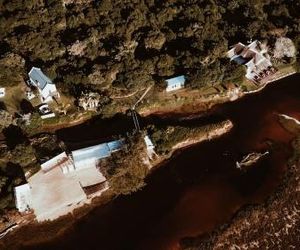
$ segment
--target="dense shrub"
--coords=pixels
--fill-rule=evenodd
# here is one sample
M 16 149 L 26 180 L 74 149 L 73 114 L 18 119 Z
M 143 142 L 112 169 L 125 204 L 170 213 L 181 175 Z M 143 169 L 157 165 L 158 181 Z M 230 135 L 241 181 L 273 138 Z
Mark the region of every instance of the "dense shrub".
M 1 85 L 12 85 L 21 81 L 24 74 L 33 65 L 41 67 L 57 82 L 64 93 L 72 95 L 80 84 L 88 88 L 100 89 L 105 86 L 111 92 L 120 89 L 127 91 L 139 89 L 150 83 L 160 83 L 167 77 L 179 74 L 186 74 L 190 80 L 190 86 L 197 88 L 202 86 L 232 81 L 236 83 L 240 82 L 243 72 L 241 67 L 232 68 L 224 58 L 228 47 L 239 41 L 245 42 L 250 39 L 271 39 L 283 33 L 299 42 L 300 3 L 295 0 L 259 0 L 249 1 L 241 0 L 161 1 L 145 1 L 127 0 L 74 2 L 65 0 L 66 6 L 59 0 L 45 2 L 37 0 L 29 1 L 14 1 L 0 1 L 0 26 L 1 40 L 0 79 Z M 23 64 L 13 64 L 6 58 L 12 53 L 26 60 L 25 69 Z M 96 68 L 101 69 L 97 74 L 98 80 L 90 76 Z
M 137 134 L 128 137 L 126 149 L 120 151 L 113 154 L 108 160 L 104 160 L 100 162 L 100 166 L 102 171 L 108 180 L 110 186 L 115 194 L 129 194 L 138 190 L 145 185 L 145 178 L 149 170 L 147 165 L 145 165 L 146 154 L 146 150 L 144 142 L 142 138 L 141 134 Z

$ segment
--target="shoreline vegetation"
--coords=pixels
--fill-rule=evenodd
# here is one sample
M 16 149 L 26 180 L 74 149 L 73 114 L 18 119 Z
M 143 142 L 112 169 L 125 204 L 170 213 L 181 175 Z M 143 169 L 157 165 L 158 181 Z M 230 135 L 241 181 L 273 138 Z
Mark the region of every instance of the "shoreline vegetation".
M 110 187 L 99 196 L 93 196 L 78 207 L 72 209 L 69 214 L 62 216 L 55 220 L 38 223 L 34 219 L 32 213 L 20 218 L 18 226 L 13 227 L 7 226 L 7 230 L 1 232 L 5 244 L 7 244 L 5 235 L 12 231 L 14 233 L 8 235 L 8 241 L 11 237 L 15 237 L 25 231 L 27 227 L 32 227 L 36 230 L 43 232 L 39 240 L 50 239 L 59 236 L 54 228 L 58 228 L 61 233 L 79 219 L 86 215 L 96 207 L 107 204 L 119 195 L 125 195 L 135 191 L 141 188 L 145 185 L 144 180 L 150 174 L 158 167 L 163 165 L 173 154 L 182 149 L 205 141 L 215 139 L 229 132 L 233 127 L 232 121 L 227 120 L 215 123 L 194 128 L 180 127 L 165 127 L 157 129 L 154 133 L 168 133 L 168 137 L 159 142 L 154 142 L 155 146 L 161 150 L 151 162 L 145 162 L 144 160 L 147 156 L 145 146 L 141 140 L 144 132 L 131 136 L 129 144 L 129 151 L 119 153 L 112 156 L 113 159 L 100 163 L 101 169 L 105 169 L 104 173 L 110 182 Z M 108 174 L 109 170 L 107 166 L 113 170 L 117 164 L 120 170 L 119 173 Z M 27 235 L 22 238 L 23 242 L 30 244 L 31 240 Z M 125 182 L 121 175 L 128 174 L 132 177 Z M 48 233 L 44 232 L 44 228 L 47 228 Z M 133 160 L 133 155 L 139 155 Z M 129 163 L 134 161 L 134 165 Z M 153 129 L 153 125 L 149 130 Z M 8 244 L 13 248 L 13 245 Z M 132 167 L 134 168 L 132 172 Z
M 97 196 L 90 199 L 82 205 L 74 209 L 68 215 L 64 215 L 53 221 L 39 223 L 35 222 L 34 217 L 31 213 L 24 217 L 15 216 L 13 212 L 12 218 L 17 217 L 17 225 L 10 226 L 4 225 L 0 234 L 0 239 L 4 237 L 10 232 L 14 231 L 12 237 L 17 237 L 19 230 L 28 227 L 26 226 L 33 227 L 32 226 L 43 229 L 44 228 L 59 228 L 62 234 L 64 231 L 63 226 L 66 222 L 69 225 L 64 227 L 66 229 L 69 227 L 79 219 L 91 212 L 96 207 L 107 204 L 116 197 L 116 193 L 111 190 L 106 190 L 101 196 Z M 144 178 L 159 166 L 164 165 L 164 162 L 171 158 L 174 153 L 185 148 L 207 140 L 212 140 L 221 136 L 229 132 L 232 128 L 234 126 L 231 121 L 227 120 L 216 124 L 212 124 L 198 128 L 193 129 L 189 128 L 179 128 L 181 127 L 173 128 L 166 128 L 159 132 L 165 133 L 168 129 L 173 131 L 176 135 L 178 131 L 182 132 L 182 137 L 180 137 L 181 141 L 175 140 L 166 151 L 160 151 L 165 153 L 165 156 L 160 156 L 151 163 L 150 172 L 146 171 Z M 282 119 L 299 122 L 299 121 L 292 117 L 282 114 L 279 117 Z M 257 90 L 246 93 L 244 94 L 254 94 L 264 89 L 270 82 L 269 82 Z M 55 233 L 52 238 L 48 233 L 44 233 L 44 239 L 48 240 L 57 236 Z M 245 95 L 240 95 L 233 100 L 226 100 L 229 101 L 234 101 L 244 96 Z M 187 245 L 191 244 L 194 240 L 189 239 Z M 290 71 L 286 77 L 296 72 Z M 187 244 L 185 239 L 183 245 Z M 188 250 L 192 249 L 194 248 L 187 247 Z M 292 125 L 294 133 L 295 127 Z M 31 242 L 28 238 L 26 242 Z M 157 148 L 158 145 L 154 142 Z M 41 243 L 42 241 L 43 237 L 41 237 Z M 75 120 L 74 123 L 78 124 Z M 140 188 L 144 185 L 143 183 Z M 279 80 L 277 79 L 273 81 Z
M 25 183 L 27 177 L 34 174 L 40 168 L 40 163 L 52 157 L 66 147 L 53 133 L 59 129 L 80 124 L 95 119 L 111 118 L 117 113 L 126 113 L 138 101 L 137 111 L 141 116 L 183 114 L 187 119 L 191 115 L 209 110 L 215 105 L 229 102 L 260 91 L 271 82 L 300 71 L 299 53 L 300 41 L 298 13 L 290 2 L 284 0 L 260 1 L 224 1 L 216 0 L 199 2 L 195 1 L 128 1 L 125 6 L 124 1 L 116 0 L 93 1 L 55 0 L 47 2 L 37 0 L 27 1 L 12 0 L 0 3 L 2 40 L 0 42 L 0 87 L 6 87 L 6 95 L 0 102 L 1 127 L 0 162 L 0 212 L 2 216 L 0 222 L 11 229 L 10 218 L 21 223 L 32 223 L 32 214 L 21 218 L 14 208 L 13 187 Z M 131 192 L 131 185 L 135 191 L 145 185 L 144 180 L 149 172 L 147 168 L 137 168 L 141 163 L 151 169 L 151 164 L 158 165 L 172 155 L 175 151 L 202 141 L 215 138 L 229 131 L 233 125 L 230 121 L 210 124 L 198 128 L 174 126 L 145 128 L 156 146 L 157 153 L 164 156 L 150 161 L 146 159 L 145 150 L 140 137 L 133 135 L 128 139 L 128 148 L 113 157 L 112 163 L 106 162 L 101 163 L 107 178 L 115 188 L 115 192 L 108 192 L 99 198 L 99 204 L 105 203 L 117 194 L 126 194 Z M 231 62 L 226 55 L 230 46 L 258 38 L 277 71 L 264 86 L 259 86 L 245 79 L 245 67 Z M 49 105 L 56 117 L 43 121 L 38 113 L 37 98 L 30 102 L 26 95 L 27 74 L 32 67 L 39 67 L 55 83 L 60 94 L 60 100 Z M 187 79 L 185 88 L 171 93 L 166 93 L 166 79 L 183 74 Z M 84 111 L 80 101 L 93 96 L 99 101 L 92 111 Z M 140 158 L 135 160 L 140 164 L 132 165 L 129 157 L 143 151 Z M 58 220 L 66 221 L 76 217 L 76 209 L 73 214 Z M 145 89 L 150 89 L 143 100 L 138 99 Z M 85 214 L 91 210 L 91 206 L 77 212 Z M 126 167 L 116 170 L 112 166 L 126 164 Z M 41 228 L 52 224 L 40 224 Z M 128 179 L 122 177 L 130 175 Z
M 236 99 L 239 95 L 256 90 L 258 86 L 245 79 L 245 66 L 231 63 L 226 55 L 230 47 L 239 42 L 244 42 L 256 39 L 260 41 L 263 49 L 279 72 L 299 70 L 299 58 L 297 54 L 300 39 L 297 16 L 290 4 L 283 0 L 249 3 L 245 1 L 213 1 L 201 4 L 180 1 L 159 3 L 153 2 L 149 3 L 129 1 L 126 5 L 121 1 L 103 1 L 99 4 L 92 0 L 85 3 L 70 0 L 66 1 L 55 0 L 48 5 L 35 0 L 29 4 L 21 4 L 16 0 L 0 5 L 3 18 L 1 24 L 3 39 L 0 44 L 2 48 L 0 52 L 0 86 L 6 87 L 6 96 L 1 109 L 13 113 L 25 114 L 29 110 L 24 105 L 27 75 L 32 66 L 39 67 L 56 84 L 61 96 L 58 105 L 51 107 L 56 113 L 56 117 L 45 121 L 34 119 L 31 126 L 23 127 L 30 135 L 43 130 L 47 131 L 66 126 L 68 122 L 78 119 L 84 121 L 96 115 L 104 117 L 112 117 L 117 111 L 122 113 L 130 109 L 145 89 L 154 86 L 137 108 L 138 113 L 145 115 L 176 112 L 184 113 L 205 111 L 214 105 Z M 166 87 L 166 79 L 181 74 L 186 76 L 186 89 L 170 94 L 163 93 Z M 84 113 L 79 101 L 88 96 L 96 96 L 98 105 L 93 112 Z M 40 24 L 33 21 L 42 18 Z M 236 20 L 230 17 L 239 16 Z M 285 25 L 282 19 L 290 24 Z
M 195 90 L 182 90 L 170 97 L 173 98 L 173 101 L 170 106 L 164 103 L 160 103 L 154 104 L 152 108 L 147 106 L 146 108 L 142 106 L 139 110 L 139 114 L 146 116 L 152 115 L 154 114 L 158 115 L 179 114 L 190 115 L 196 113 L 209 111 L 212 107 L 218 104 L 223 104 L 227 102 L 235 101 L 247 95 L 257 93 L 261 91 L 270 84 L 297 73 L 296 68 L 292 65 L 284 65 L 286 66 L 281 66 L 279 71 L 273 76 L 271 80 L 261 85 L 257 85 L 245 79 L 245 86 L 248 86 L 244 89 L 239 86 L 233 86 L 230 88 L 219 93 L 203 95 L 203 91 Z
M 240 86 L 236 86 L 218 93 L 203 95 L 201 90 L 185 89 L 179 91 L 172 95 L 168 94 L 160 97 L 160 101 L 155 105 L 156 100 L 152 105 L 154 106 L 147 106 L 141 105 L 137 108 L 138 114 L 144 117 L 155 115 L 160 115 L 183 114 L 186 116 L 209 111 L 214 106 L 220 104 L 226 104 L 224 103 L 235 101 L 247 95 L 258 93 L 270 84 L 297 73 L 293 65 L 285 65 L 273 76 L 271 80 L 261 85 L 256 85 L 245 79 L 248 84 L 248 88 L 243 90 Z M 31 125 L 22 127 L 29 137 L 40 133 L 47 132 L 54 132 L 59 129 L 71 127 L 76 125 L 80 125 L 90 120 L 95 116 L 99 116 L 97 113 L 90 111 L 83 112 L 79 110 L 71 115 L 70 115 L 59 118 L 54 118 L 46 120 L 42 120 L 38 117 L 32 120 Z M 125 113 L 129 107 L 124 108 L 118 112 Z M 113 116 L 103 116 L 103 118 L 110 118 Z M 166 102 L 171 102 L 171 105 L 167 105 Z M 173 102 L 169 100 L 173 98 Z
M 180 103 L 172 112 L 168 107 L 164 112 L 159 112 L 155 109 L 147 112 L 143 112 L 143 106 L 140 110 L 142 116 L 149 116 L 153 114 L 165 115 L 172 114 L 173 112 L 177 114 L 184 113 L 187 117 L 196 113 L 207 111 L 215 105 L 237 100 L 248 94 L 254 94 L 262 90 L 270 84 L 278 80 L 296 73 L 296 72 L 292 66 L 284 66 L 284 73 L 279 71 L 272 81 L 267 82 L 262 86 L 258 87 L 257 85 L 251 87 L 253 90 L 242 91 L 240 87 L 237 87 L 227 90 L 221 94 L 210 95 L 199 101 L 200 107 L 194 101 L 191 107 L 188 102 Z M 152 163 L 148 162 L 146 165 L 153 171 L 159 166 L 164 164 L 164 161 L 171 157 L 176 151 L 201 142 L 207 140 L 211 140 L 220 136 L 230 131 L 233 126 L 233 124 L 228 120 L 215 124 L 211 124 L 198 128 L 169 128 L 177 133 L 178 131 L 182 133 L 181 141 L 179 141 L 170 148 L 161 150 L 161 153 L 165 154 L 165 156 L 156 158 Z M 73 120 L 69 117 L 67 118 L 72 120 L 71 124 L 66 121 L 64 126 L 61 124 L 58 125 L 54 123 L 46 124 L 44 128 L 40 127 L 39 130 L 29 129 L 28 135 L 30 135 L 32 131 L 41 131 L 48 133 L 56 130 L 57 129 L 66 128 L 75 125 L 79 125 L 83 122 L 87 121 L 93 117 L 93 112 L 86 112 L 86 116 L 82 116 L 80 113 L 78 120 Z M 12 227 L 5 222 L 5 226 L 2 229 L 0 236 L 4 236 L 11 231 L 31 224 L 34 217 L 31 213 L 24 217 L 19 215 L 18 213 L 12 212 L 12 215 L 8 215 L 8 218 L 14 218 L 18 223 Z M 83 204 L 72 210 L 71 214 L 75 214 L 78 209 L 79 213 L 84 215 L 91 211 L 91 208 L 97 206 L 93 199 L 99 199 L 102 205 L 102 196 L 97 197 L 93 196 L 93 198 L 89 199 Z M 137 190 L 145 185 L 144 180 L 148 174 L 148 170 L 144 170 L 141 178 L 133 181 L 135 181 L 136 188 L 129 188 L 127 191 L 123 192 L 125 195 Z M 115 196 L 117 192 L 112 192 L 109 190 L 103 199 L 105 204 L 112 200 Z M 122 190 L 119 194 L 122 194 L 124 186 L 123 182 L 119 191 Z M 166 146 L 166 145 L 170 146 L 167 139 L 162 145 Z M 121 179 L 114 178 L 112 181 L 118 183 Z M 154 140 L 154 144 L 159 148 L 160 146 Z M 83 212 L 83 209 L 87 207 L 91 207 Z M 204 104 L 205 109 L 200 108 Z M 199 135 L 195 138 L 195 134 L 199 133 Z M 60 222 L 61 217 L 56 220 Z M 184 90 L 181 92 L 190 92 L 188 91 Z M 35 137 L 35 132 L 31 134 Z M 195 92 L 194 90 L 190 90 L 191 92 Z M 190 109 L 190 113 L 186 111 Z M 132 156 L 128 155 L 124 158 Z M 61 218 L 65 218 L 64 214 Z M 36 171 L 29 173 L 32 174 Z M 125 187 L 127 184 L 125 181 Z M 55 220 L 51 222 L 57 222 Z M 175 94 L 180 95 L 180 93 Z
M 154 160 L 152 167 L 154 171 L 158 165 L 159 166 L 166 160 L 171 157 L 176 150 L 179 150 L 185 147 L 191 146 L 206 140 L 210 140 L 229 132 L 233 125 L 230 121 L 225 121 L 218 124 L 212 124 L 205 126 L 198 131 L 197 132 L 197 128 L 194 130 L 190 128 L 183 129 L 183 133 L 182 141 L 177 143 L 172 146 L 172 149 L 168 149 L 167 152 L 165 151 L 166 156 Z M 11 216 L 7 216 L 12 218 L 16 218 L 16 219 L 21 227 L 29 223 L 32 219 L 32 214 L 27 215 L 23 218 L 19 217 L 18 213 L 13 212 Z M 227 99 L 227 101 L 234 101 L 239 99 L 245 95 L 235 95 L 233 99 Z M 265 86 L 266 86 L 272 82 L 268 82 L 261 88 L 257 91 L 247 94 L 253 94 L 263 90 Z M 200 137 L 195 139 L 195 133 L 200 132 Z M 13 227 L 9 227 L 8 231 L 10 231 L 19 227 L 17 226 Z M 90 199 L 85 204 L 89 205 L 93 203 Z M 212 99 L 217 100 L 210 108 L 217 103 L 219 103 L 219 100 L 214 98 Z M 193 139 L 187 138 L 183 138 L 189 134 Z M 289 71 L 287 74 L 288 76 L 295 72 Z M 210 125 L 215 126 L 211 131 L 209 129 L 211 128 Z M 111 198 L 113 198 L 115 194 L 111 193 Z M 0 234 L 6 234 L 6 231 L 5 230 Z M 3 228 L 7 228 L 6 222 L 5 225 Z M 84 207 L 80 206 L 79 210 Z M 226 95 L 225 99 L 229 97 Z M 76 121 L 73 122 L 77 125 Z M 143 176 L 146 177 L 146 174 Z M 101 197 L 99 197 L 101 201 Z M 109 202 L 109 198 L 107 202 Z M 180 127 L 179 130 L 180 132 Z M 32 174 L 35 172 L 31 173 Z
M 288 162 L 288 167 L 282 182 L 276 190 L 266 201 L 261 204 L 244 207 L 239 210 L 230 222 L 222 226 L 214 231 L 202 236 L 183 239 L 181 242 L 181 248 L 185 250 L 208 249 L 228 249 L 231 247 L 240 248 L 271 249 L 276 248 L 285 249 L 289 248 L 294 249 L 298 248 L 296 243 L 300 240 L 298 231 L 299 225 L 299 192 L 300 188 L 299 184 L 300 158 L 300 121 L 293 117 L 283 114 L 279 114 L 279 121 L 286 130 L 295 136 L 292 142 L 294 151 L 292 156 Z

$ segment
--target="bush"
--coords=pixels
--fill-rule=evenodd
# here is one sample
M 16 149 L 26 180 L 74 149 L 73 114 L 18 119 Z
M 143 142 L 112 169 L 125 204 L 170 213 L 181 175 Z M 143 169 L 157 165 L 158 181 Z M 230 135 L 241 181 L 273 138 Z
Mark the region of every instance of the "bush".
M 120 194 L 126 195 L 136 191 L 142 188 L 145 184 L 145 178 L 148 172 L 148 167 L 146 166 L 144 160 L 147 158 L 145 145 L 143 140 L 141 134 L 139 134 L 130 136 L 127 140 L 127 144 L 126 149 L 120 151 L 113 154 L 109 159 L 105 160 L 100 163 L 102 171 L 108 180 L 110 186 L 115 194 L 119 195 Z

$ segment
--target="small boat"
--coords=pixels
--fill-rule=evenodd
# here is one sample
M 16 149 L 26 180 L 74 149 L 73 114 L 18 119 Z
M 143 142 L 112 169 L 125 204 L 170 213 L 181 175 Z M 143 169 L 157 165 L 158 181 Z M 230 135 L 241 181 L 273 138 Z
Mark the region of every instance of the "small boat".
M 263 157 L 269 154 L 269 151 L 264 152 L 266 153 L 260 153 L 254 152 L 247 155 L 243 158 L 240 162 L 236 161 L 236 168 L 241 169 L 248 167 L 256 163 Z

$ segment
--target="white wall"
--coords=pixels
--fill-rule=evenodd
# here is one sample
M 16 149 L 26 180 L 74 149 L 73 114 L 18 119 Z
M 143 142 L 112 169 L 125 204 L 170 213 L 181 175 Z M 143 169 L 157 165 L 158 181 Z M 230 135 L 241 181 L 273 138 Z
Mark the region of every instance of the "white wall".
M 53 95 L 57 95 L 58 93 L 56 87 L 56 85 L 54 84 L 47 84 L 43 90 L 40 90 L 40 92 L 41 96 L 45 99 L 41 100 L 44 102 L 51 102 L 53 100 L 52 97 Z

